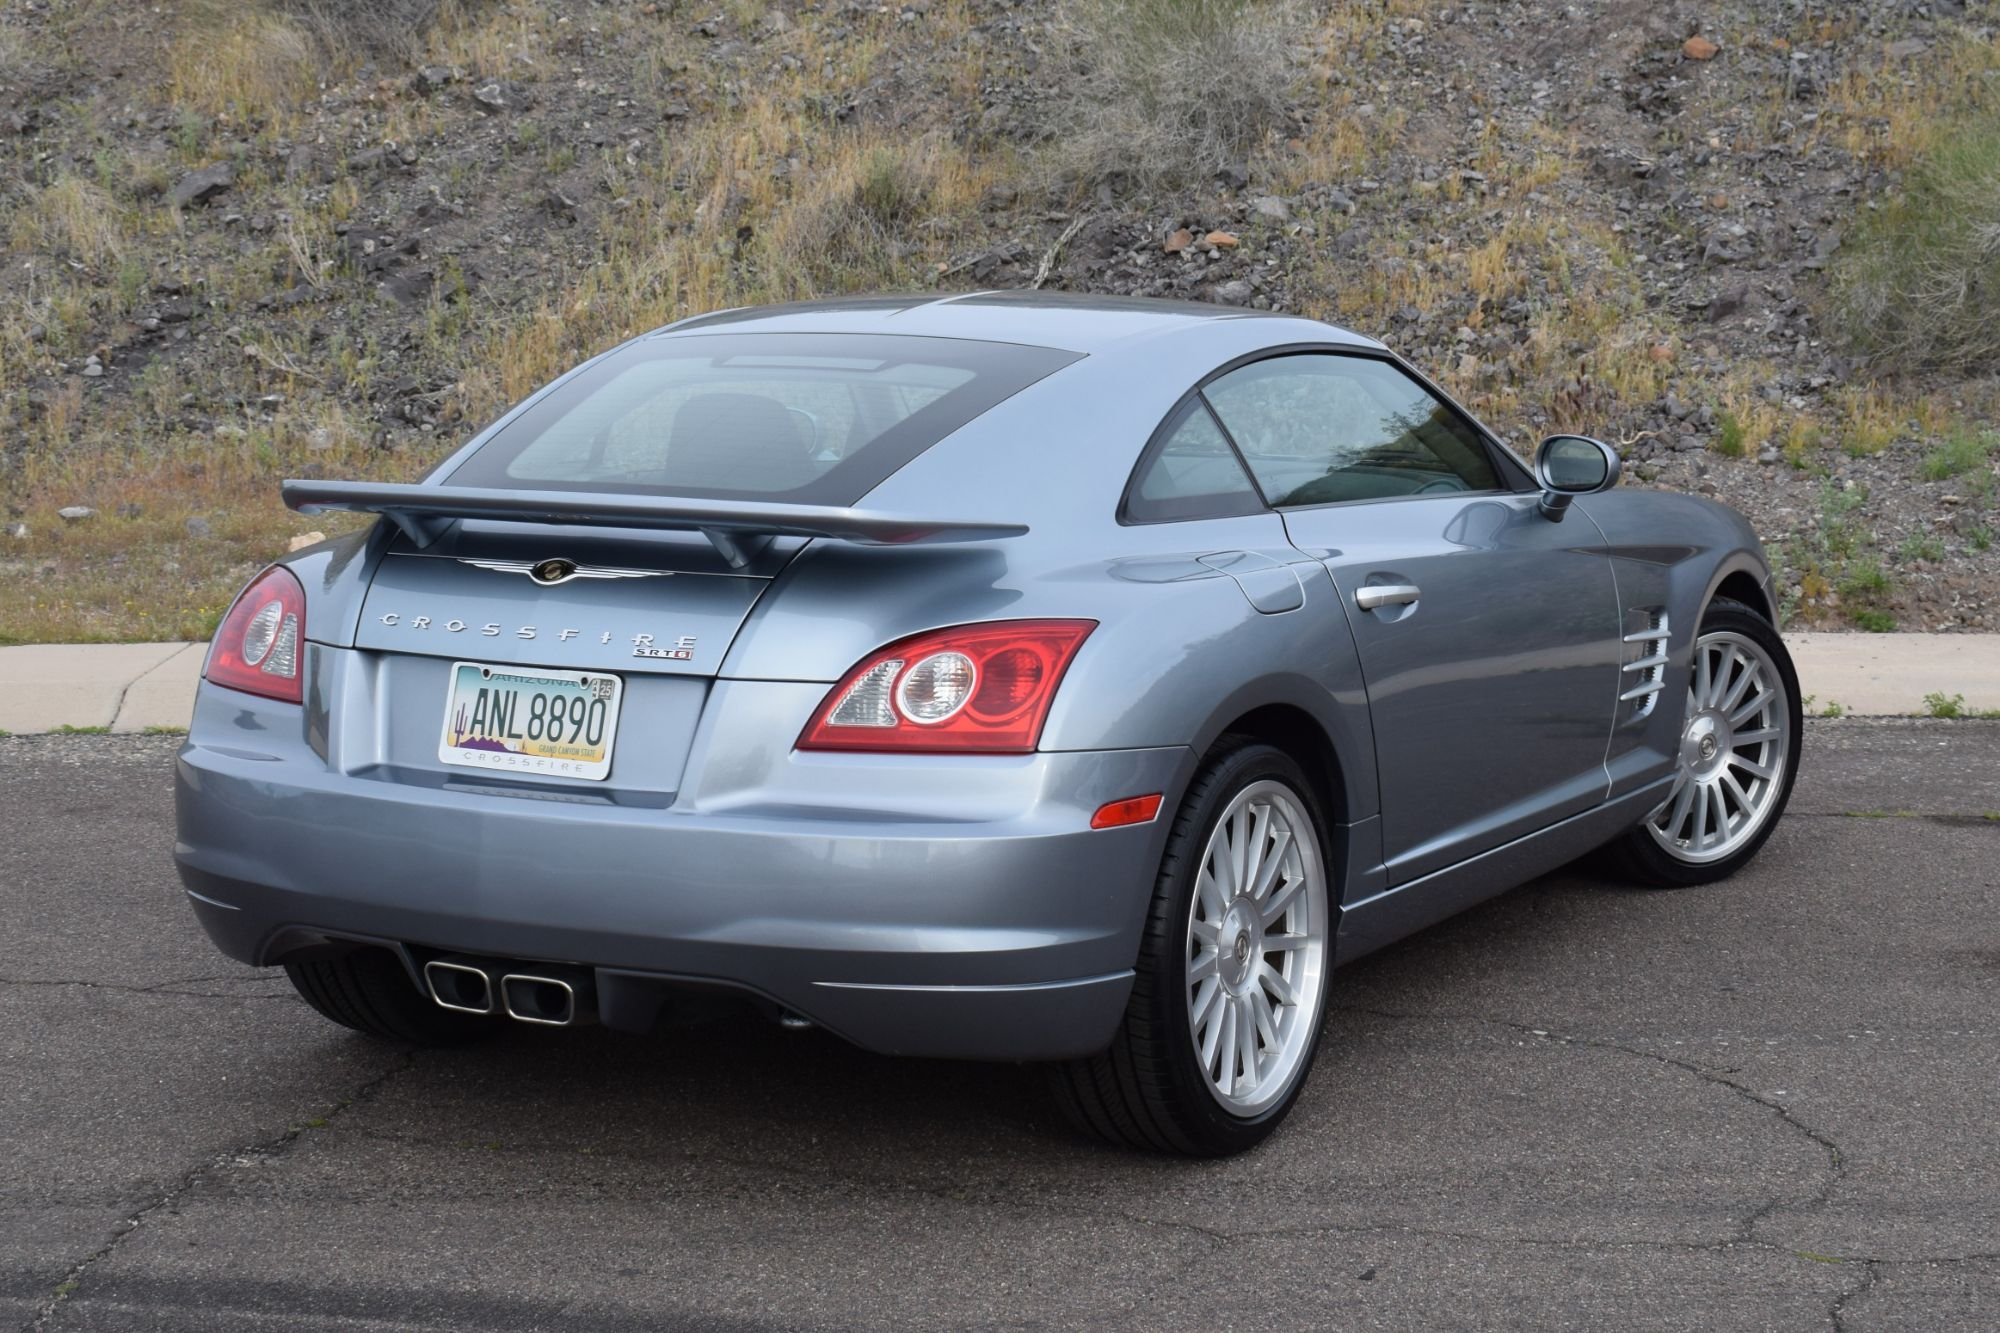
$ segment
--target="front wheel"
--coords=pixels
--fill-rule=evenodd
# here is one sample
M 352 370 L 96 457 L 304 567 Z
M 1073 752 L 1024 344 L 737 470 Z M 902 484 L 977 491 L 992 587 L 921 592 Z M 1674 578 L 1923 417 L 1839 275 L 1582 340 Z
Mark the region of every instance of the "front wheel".
M 1724 880 L 1753 858 L 1772 832 L 1787 803 L 1797 772 L 1803 727 L 1801 702 L 1794 666 L 1775 627 L 1748 607 L 1718 598 L 1704 616 L 1696 642 L 1672 788 L 1664 802 L 1611 848 L 1627 875 L 1654 887 L 1688 887 Z
M 1293 759 L 1270 745 L 1238 740 L 1210 759 L 1192 784 L 1172 826 L 1142 944 L 1127 1012 L 1108 1052 L 1056 1067 L 1052 1079 L 1060 1103 L 1079 1126 L 1124 1146 L 1203 1157 L 1245 1151 L 1272 1132 L 1295 1103 L 1316 1053 L 1330 965 L 1334 926 L 1322 820 L 1310 785 Z

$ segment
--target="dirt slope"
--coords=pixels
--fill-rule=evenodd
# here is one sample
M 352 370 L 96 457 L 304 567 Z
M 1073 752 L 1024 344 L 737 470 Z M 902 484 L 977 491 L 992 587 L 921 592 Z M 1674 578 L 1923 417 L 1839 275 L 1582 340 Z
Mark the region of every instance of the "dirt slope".
M 396 40 L 329 32 L 298 3 L 136 6 L 81 0 L 14 0 L 0 15 L 0 381 L 0 640 L 200 635 L 244 576 L 308 524 L 275 505 L 279 475 L 412 476 L 507 403 L 584 354 L 676 316 L 724 305 L 864 288 L 1052 286 L 1296 309 L 1377 334 L 1434 370 L 1519 449 L 1550 429 L 1580 429 L 1619 442 L 1637 483 L 1705 491 L 1745 508 L 1774 546 L 1799 623 L 2000 629 L 1993 375 L 1879 379 L 1826 323 L 1825 283 L 1856 223 L 1951 118 L 2000 100 L 1993 5 L 1915 0 L 1505 0 L 1444 6 L 1397 0 L 1318 5 L 1281 47 L 1287 113 L 1217 174 L 1178 182 L 1078 167 L 1074 35 L 1051 4 L 958 0 L 905 4 L 460 3 Z

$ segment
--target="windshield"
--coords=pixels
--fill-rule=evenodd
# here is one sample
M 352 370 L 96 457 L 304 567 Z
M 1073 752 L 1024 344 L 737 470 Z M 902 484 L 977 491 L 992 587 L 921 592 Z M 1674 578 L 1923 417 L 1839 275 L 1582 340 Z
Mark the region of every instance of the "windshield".
M 591 491 L 851 505 L 910 460 L 981 413 L 1078 357 L 1074 352 L 1022 345 L 899 335 L 741 333 L 647 339 L 621 350 L 568 381 L 513 419 L 447 476 L 451 484 L 492 488 Z

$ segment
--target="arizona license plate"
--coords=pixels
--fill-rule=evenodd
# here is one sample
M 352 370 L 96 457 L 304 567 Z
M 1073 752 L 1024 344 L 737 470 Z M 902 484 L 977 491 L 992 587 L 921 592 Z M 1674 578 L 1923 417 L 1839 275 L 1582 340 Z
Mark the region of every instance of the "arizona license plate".
M 600 780 L 608 776 L 622 692 L 622 678 L 606 673 L 544 670 L 456 661 L 452 666 L 438 756 L 443 763 L 499 770 L 521 775 Z

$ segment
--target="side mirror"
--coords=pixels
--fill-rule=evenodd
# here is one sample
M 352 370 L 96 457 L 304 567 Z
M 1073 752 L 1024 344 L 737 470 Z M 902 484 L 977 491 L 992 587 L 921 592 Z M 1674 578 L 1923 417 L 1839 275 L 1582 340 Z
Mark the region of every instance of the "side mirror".
M 1555 435 L 1543 439 L 1537 451 L 1534 469 L 1541 491 L 1540 509 L 1543 515 L 1553 521 L 1561 522 L 1574 496 L 1601 492 L 1615 485 L 1620 475 L 1621 465 L 1618 453 L 1612 446 L 1588 437 L 1576 435 Z

